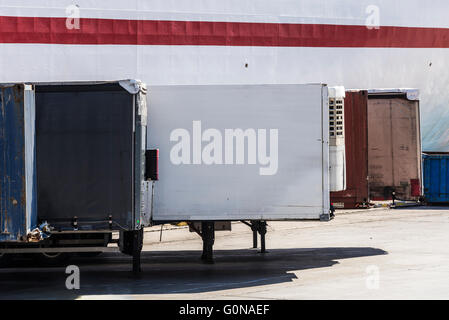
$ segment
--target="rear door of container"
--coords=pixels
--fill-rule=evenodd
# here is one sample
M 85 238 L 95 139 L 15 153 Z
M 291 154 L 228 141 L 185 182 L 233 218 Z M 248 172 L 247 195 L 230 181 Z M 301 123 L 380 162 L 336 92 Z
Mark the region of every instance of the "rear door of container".
M 35 165 L 34 94 L 33 87 L 26 85 L 6 85 L 0 87 L 0 241 L 25 241 L 29 231 L 36 226 L 37 219 L 36 214 L 36 178 Z
M 135 95 L 131 94 L 117 83 L 104 84 L 57 84 L 36 86 L 36 113 L 38 196 L 39 219 L 46 221 L 57 230 L 100 230 L 117 229 L 132 230 L 135 225 L 133 210 L 134 210 L 135 130 Z
M 389 95 L 369 97 L 368 108 L 368 119 L 369 173 L 370 199 L 375 200 L 384 200 L 391 199 L 391 192 L 394 190 L 398 199 L 409 200 L 417 200 L 420 195 L 419 181 L 421 181 L 421 151 L 419 125 L 419 102 L 409 100 L 404 97 L 388 96 Z

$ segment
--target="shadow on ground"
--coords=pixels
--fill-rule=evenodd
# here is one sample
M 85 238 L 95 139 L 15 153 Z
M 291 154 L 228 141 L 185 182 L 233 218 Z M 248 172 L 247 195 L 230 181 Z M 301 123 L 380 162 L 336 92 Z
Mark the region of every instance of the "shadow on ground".
M 7 267 L 0 269 L 0 299 L 73 299 L 83 295 L 112 295 L 167 294 L 169 299 L 172 294 L 211 292 L 228 289 L 250 287 L 290 282 L 297 277 L 293 271 L 317 268 L 331 267 L 339 262 L 337 260 L 388 254 L 384 250 L 367 247 L 343 247 L 335 248 L 272 249 L 267 254 L 261 254 L 254 250 L 215 250 L 215 264 L 211 265 L 202 264 L 199 258 L 201 251 L 163 251 L 142 253 L 142 273 L 136 277 L 130 272 L 131 258 L 118 253 L 110 253 L 94 258 L 74 258 L 65 265 L 76 265 L 80 268 L 81 278 L 81 288 L 77 290 L 67 290 L 65 286 L 66 277 L 65 266 L 55 267 L 40 267 L 27 260 L 18 261 Z
M 449 212 L 449 204 L 445 203 L 447 204 L 438 204 L 423 206 L 399 206 L 395 208 L 395 210 L 399 210 L 416 211 L 421 211 L 425 210 L 432 211 L 441 211 L 448 210 Z

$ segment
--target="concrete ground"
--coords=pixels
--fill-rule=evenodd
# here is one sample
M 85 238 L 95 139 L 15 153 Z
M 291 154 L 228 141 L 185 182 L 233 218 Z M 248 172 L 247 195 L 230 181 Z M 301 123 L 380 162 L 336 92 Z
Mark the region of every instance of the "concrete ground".
M 391 210 L 379 209 L 337 213 L 336 219 L 330 222 L 274 222 L 269 224 L 267 239 L 268 254 L 262 255 L 252 248 L 252 235 L 248 227 L 239 223 L 233 224 L 233 232 L 217 232 L 215 250 L 216 263 L 212 265 L 202 264 L 199 259 L 201 253 L 202 243 L 197 235 L 185 229 L 166 225 L 160 243 L 160 226 L 146 231 L 141 276 L 135 278 L 130 272 L 131 258 L 117 253 L 108 253 L 96 258 L 76 258 L 69 263 L 79 266 L 81 273 L 80 290 L 67 290 L 65 286 L 66 276 L 64 267 L 40 268 L 28 262 L 17 262 L 14 266 L 0 269 L 0 299 L 10 298 L 53 299 L 277 299 L 449 299 L 449 208 L 433 207 L 414 207 Z

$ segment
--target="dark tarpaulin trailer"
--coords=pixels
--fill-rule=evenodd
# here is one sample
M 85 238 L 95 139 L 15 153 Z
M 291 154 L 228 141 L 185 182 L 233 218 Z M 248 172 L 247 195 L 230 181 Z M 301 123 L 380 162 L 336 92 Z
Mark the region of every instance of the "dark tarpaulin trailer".
M 344 113 L 345 131 L 346 163 L 346 190 L 337 192 L 331 192 L 331 201 L 336 208 L 357 208 L 368 202 L 368 183 L 367 179 L 368 175 L 368 125 L 367 114 L 368 92 L 365 90 L 351 90 L 346 92 L 346 96 L 344 101 L 345 115 Z
M 136 82 L 126 81 L 105 83 L 36 84 L 36 129 L 38 192 L 38 216 L 40 220 L 48 222 L 50 226 L 59 231 L 76 230 L 133 230 L 149 223 L 150 219 L 148 208 L 145 202 L 148 184 L 144 179 L 146 139 L 146 89 Z

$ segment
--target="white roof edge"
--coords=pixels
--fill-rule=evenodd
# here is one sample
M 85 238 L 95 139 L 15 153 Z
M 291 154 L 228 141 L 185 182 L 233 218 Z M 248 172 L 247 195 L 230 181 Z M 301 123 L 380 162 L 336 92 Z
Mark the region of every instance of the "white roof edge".
M 137 94 L 140 90 L 146 91 L 146 85 L 141 80 L 131 79 L 127 79 L 125 80 L 116 80 L 94 81 L 66 81 L 42 82 L 36 81 L 38 82 L 30 81 L 32 82 L 25 81 L 19 82 L 13 83 L 15 82 L 10 82 L 0 83 L 0 87 L 8 87 L 16 85 L 76 85 L 96 85 L 112 83 L 117 83 L 131 94 Z
M 331 86 L 333 87 L 328 87 L 328 92 L 329 98 L 345 98 L 345 87 L 343 86 Z
M 406 94 L 407 99 L 410 100 L 414 101 L 418 101 L 420 97 L 420 93 L 419 89 L 407 88 L 402 88 L 390 89 L 384 88 L 386 89 L 368 89 L 368 94 L 390 94 L 388 93 L 395 94 Z
M 144 91 L 146 90 L 146 86 L 141 80 L 133 79 L 129 79 L 125 80 L 122 80 L 118 81 L 121 87 L 122 87 L 130 93 L 132 94 L 136 94 L 142 90 Z

